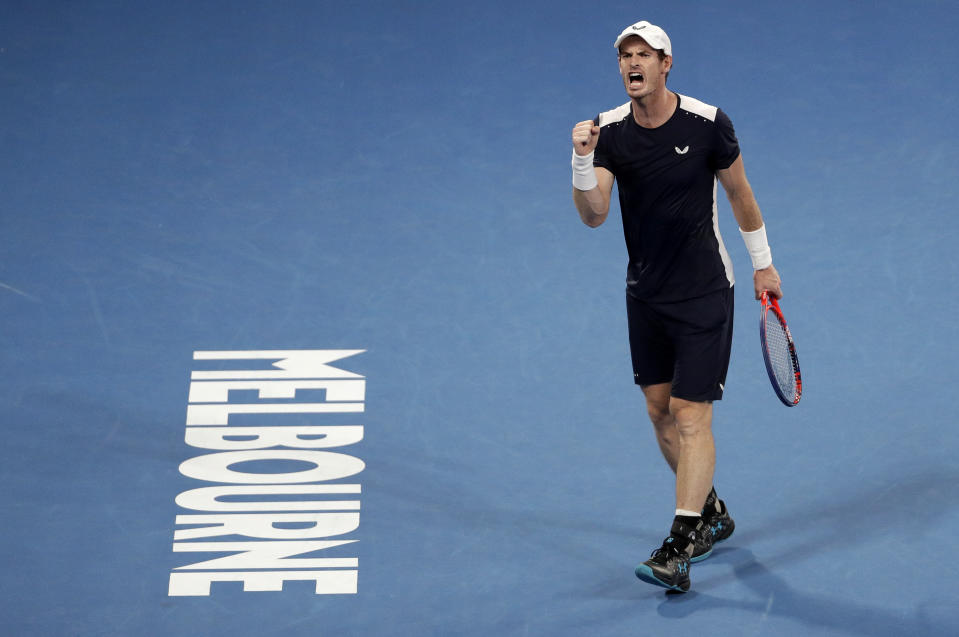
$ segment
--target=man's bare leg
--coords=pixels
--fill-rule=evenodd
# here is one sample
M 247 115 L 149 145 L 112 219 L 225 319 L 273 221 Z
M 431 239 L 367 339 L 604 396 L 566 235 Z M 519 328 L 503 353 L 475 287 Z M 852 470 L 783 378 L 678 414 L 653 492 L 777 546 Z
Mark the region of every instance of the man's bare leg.
M 654 428 L 656 438 L 663 456 L 674 473 L 676 473 L 679 461 L 679 435 L 677 431 L 675 418 L 670 411 L 670 401 L 671 383 L 642 386 L 646 401 L 647 411 Z
M 675 420 L 675 429 L 678 436 L 679 456 L 676 471 L 676 505 L 678 509 L 699 513 L 703 508 L 712 486 L 715 467 L 715 445 L 711 429 L 712 415 L 712 402 L 693 402 L 671 397 L 669 410 Z
M 711 489 L 715 465 L 715 447 L 711 429 L 712 403 L 688 401 L 670 396 L 671 383 L 642 386 L 646 400 L 648 416 L 653 424 L 658 444 L 665 459 L 676 475 L 676 509 L 700 512 Z
M 649 559 L 636 567 L 635 574 L 642 580 L 675 590 L 686 591 L 689 587 L 689 564 L 710 555 L 712 548 L 712 533 L 703 525 L 700 515 L 711 489 L 715 463 L 715 447 L 711 430 L 712 404 L 707 402 L 694 402 L 671 397 L 671 383 L 643 386 L 649 417 L 653 424 L 660 450 L 676 477 L 676 515 L 667 540 Z

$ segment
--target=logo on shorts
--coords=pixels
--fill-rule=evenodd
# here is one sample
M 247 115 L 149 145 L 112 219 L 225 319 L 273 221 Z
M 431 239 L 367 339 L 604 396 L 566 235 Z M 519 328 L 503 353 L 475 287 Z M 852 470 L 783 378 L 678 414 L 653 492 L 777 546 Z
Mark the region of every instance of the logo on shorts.
M 689 146 L 688 145 L 682 149 L 681 150 L 678 146 L 674 147 L 675 152 L 680 155 L 682 155 L 686 154 L 689 150 Z

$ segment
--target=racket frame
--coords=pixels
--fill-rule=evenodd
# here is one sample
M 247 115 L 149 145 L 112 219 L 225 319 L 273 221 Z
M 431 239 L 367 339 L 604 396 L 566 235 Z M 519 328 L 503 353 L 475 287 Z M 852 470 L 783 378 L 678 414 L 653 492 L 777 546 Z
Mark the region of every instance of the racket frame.
M 777 397 L 787 406 L 791 407 L 797 405 L 802 395 L 802 382 L 797 352 L 791 333 L 776 298 L 765 291 L 761 294 L 760 340 L 761 348 L 767 373 Z M 781 325 L 786 337 L 787 344 L 795 380 L 796 388 L 794 396 L 786 396 L 777 379 L 769 355 L 766 340 L 766 327 L 767 315 L 771 310 Z

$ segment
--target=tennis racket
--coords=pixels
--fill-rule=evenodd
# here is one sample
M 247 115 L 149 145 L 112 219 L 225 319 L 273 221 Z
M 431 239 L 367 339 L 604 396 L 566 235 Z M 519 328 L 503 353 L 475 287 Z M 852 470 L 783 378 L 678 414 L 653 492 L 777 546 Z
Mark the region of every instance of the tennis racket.
M 775 393 L 784 404 L 791 407 L 797 405 L 802 395 L 802 383 L 798 358 L 795 345 L 791 334 L 777 300 L 764 291 L 761 296 L 760 341 L 766 369 Z

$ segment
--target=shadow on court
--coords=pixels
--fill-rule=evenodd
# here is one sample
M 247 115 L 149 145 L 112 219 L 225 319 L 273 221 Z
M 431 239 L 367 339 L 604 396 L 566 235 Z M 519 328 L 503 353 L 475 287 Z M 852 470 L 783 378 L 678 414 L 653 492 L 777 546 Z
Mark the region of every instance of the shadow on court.
M 938 600 L 932 600 L 914 612 L 898 612 L 885 606 L 839 600 L 824 595 L 796 590 L 747 549 L 735 549 L 726 558 L 733 562 L 733 576 L 749 587 L 756 595 L 756 601 L 741 601 L 693 591 L 684 595 L 667 595 L 666 600 L 659 605 L 658 612 L 664 618 L 683 619 L 697 613 L 720 609 L 732 609 L 754 613 L 760 626 L 772 615 L 795 620 L 804 624 L 811 630 L 830 629 L 837 632 L 875 637 L 885 635 L 904 635 L 959 634 L 959 621 L 954 612 L 945 609 L 954 608 L 955 601 L 944 596 Z M 707 587 L 697 583 L 700 589 Z
M 849 584 L 854 587 L 876 566 L 864 564 L 870 559 L 856 547 L 876 541 L 885 541 L 900 545 L 902 564 L 889 563 L 891 569 L 929 560 L 929 580 L 913 583 L 923 589 L 942 574 L 934 547 L 923 545 L 923 534 L 936 517 L 956 509 L 959 504 L 959 493 L 948 486 L 959 483 L 959 472 L 950 467 L 896 478 L 890 476 L 869 491 L 836 490 L 844 497 L 810 515 L 776 517 L 763 526 L 733 536 L 729 543 L 741 545 L 776 543 L 782 546 L 771 559 L 759 560 L 751 550 L 733 546 L 719 548 L 707 566 L 730 565 L 733 572 L 709 577 L 694 577 L 694 590 L 685 595 L 668 595 L 658 608 L 660 616 L 677 619 L 719 608 L 729 608 L 756 613 L 760 624 L 772 615 L 798 620 L 813 629 L 829 628 L 839 632 L 864 635 L 959 634 L 959 617 L 955 611 L 955 593 L 939 593 L 913 610 L 897 610 L 894 606 L 835 600 L 825 594 L 796 590 L 781 572 L 809 559 L 834 556 L 836 560 L 848 560 Z M 711 594 L 722 590 L 722 585 L 733 579 L 738 580 L 756 595 L 755 601 L 728 599 Z M 903 568 L 904 572 L 915 573 L 915 568 Z

